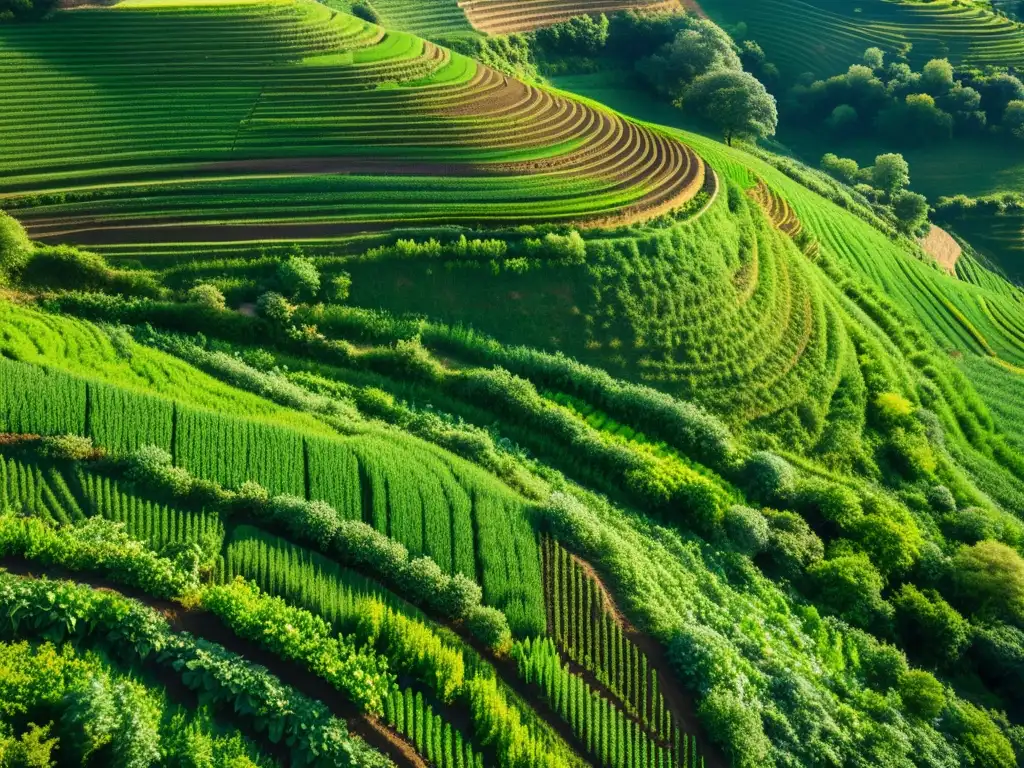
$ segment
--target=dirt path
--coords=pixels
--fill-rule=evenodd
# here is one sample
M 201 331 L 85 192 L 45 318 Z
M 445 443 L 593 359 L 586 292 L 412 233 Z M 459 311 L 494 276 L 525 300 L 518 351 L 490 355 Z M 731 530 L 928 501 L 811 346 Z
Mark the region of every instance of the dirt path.
M 427 764 L 408 743 L 377 720 L 365 714 L 326 681 L 294 662 L 288 661 L 236 635 L 213 614 L 201 609 L 189 610 L 176 603 L 154 597 L 103 578 L 89 576 L 59 568 L 43 567 L 20 558 L 6 557 L 0 560 L 0 568 L 19 575 L 68 580 L 100 590 L 117 593 L 136 600 L 156 610 L 166 617 L 174 631 L 183 632 L 220 644 L 229 651 L 266 668 L 282 681 L 306 696 L 324 703 L 334 715 L 346 721 L 349 732 L 362 738 L 369 744 L 391 758 L 401 768 L 427 768 Z
M 918 241 L 924 251 L 930 256 L 950 275 L 956 276 L 956 264 L 962 253 L 962 249 L 958 242 L 945 230 L 933 224 L 927 235 Z
M 657 672 L 659 688 L 667 706 L 682 729 L 697 736 L 698 746 L 706 768 L 729 768 L 730 764 L 718 747 L 712 743 L 697 716 L 695 697 L 683 689 L 671 664 L 664 646 L 658 641 L 636 628 L 627 618 L 615 601 L 612 592 L 591 563 L 570 552 L 572 559 L 583 569 L 584 574 L 595 580 L 603 594 L 605 605 L 619 621 L 627 638 L 647 657 L 649 667 Z

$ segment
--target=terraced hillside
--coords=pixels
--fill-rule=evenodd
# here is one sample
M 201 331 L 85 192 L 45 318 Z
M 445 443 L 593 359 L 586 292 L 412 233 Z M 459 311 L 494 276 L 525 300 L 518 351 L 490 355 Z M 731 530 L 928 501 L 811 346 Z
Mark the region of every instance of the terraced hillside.
M 894 54 L 907 45 L 913 46 L 908 58 L 918 67 L 932 58 L 949 58 L 952 62 L 978 65 L 1021 66 L 1024 62 L 1024 31 L 1019 24 L 989 11 L 977 4 L 939 0 L 923 3 L 886 0 L 866 0 L 854 3 L 837 0 L 706 0 L 701 6 L 717 23 L 733 26 L 741 22 L 747 24 L 747 35 L 762 45 L 768 57 L 790 78 L 809 71 L 821 78 L 842 72 L 859 60 L 867 47 L 875 46 Z
M 0 214 L 0 565 L 0 762 L 32 745 L 70 764 L 133 764 L 290 765 L 440 768 L 760 768 L 764 766 L 1013 767 L 1024 717 L 1018 662 L 1024 647 L 1024 464 L 1020 452 L 1024 331 L 1023 294 L 966 252 L 951 277 L 829 177 L 748 152 L 698 135 L 634 121 L 590 100 L 523 85 L 434 45 L 302 0 L 259 3 L 132 0 L 0 29 L 0 119 L 12 142 L 0 144 L 0 204 L 24 222 Z
M 578 15 L 606 13 L 629 9 L 656 10 L 672 9 L 677 10 L 683 7 L 679 0 L 458 0 L 458 4 L 470 22 L 476 29 L 489 34 L 505 34 L 530 31 L 566 20 Z
M 308 1 L 147 7 L 145 3 L 65 13 L 49 26 L 0 30 L 0 102 L 5 140 L 0 162 L 5 171 L 0 197 L 5 208 L 18 211 L 35 238 L 93 244 L 327 238 L 403 224 L 562 221 L 614 224 L 652 217 L 682 207 L 704 183 L 704 163 L 681 143 L 600 109 L 523 84 L 410 35 L 390 32 Z

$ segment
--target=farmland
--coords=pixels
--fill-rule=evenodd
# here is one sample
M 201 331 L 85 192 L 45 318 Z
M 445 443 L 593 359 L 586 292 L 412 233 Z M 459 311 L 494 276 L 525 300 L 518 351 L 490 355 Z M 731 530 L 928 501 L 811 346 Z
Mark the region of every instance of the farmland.
M 1024 712 L 1016 653 L 1024 649 L 1024 458 L 1024 319 L 1020 291 L 986 264 L 983 231 L 950 275 L 849 186 L 737 140 L 730 146 L 691 129 L 700 122 L 643 99 L 612 72 L 522 81 L 459 51 L 570 17 L 643 3 L 246 0 L 126 0 L 0 24 L 0 473 L 0 766 L 32 750 L 62 765 L 338 765 L 371 768 L 746 768 L 812 766 L 1016 766 Z M 975 6 L 864 4 L 859 18 L 887 51 L 907 41 L 923 56 L 943 44 L 965 61 L 1015 60 L 1017 28 Z M 765 44 L 793 48 L 813 24 L 863 50 L 839 5 L 794 18 Z M 818 50 L 823 69 L 844 49 Z
M 716 22 L 731 26 L 744 21 L 749 36 L 760 43 L 770 58 L 788 75 L 794 77 L 809 71 L 822 78 L 839 73 L 858 60 L 865 49 L 874 46 L 893 54 L 909 44 L 909 59 L 918 66 L 929 59 L 949 57 L 952 61 L 980 66 L 988 64 L 1019 66 L 1024 58 L 1024 32 L 1018 24 L 992 13 L 979 4 L 940 1 L 923 3 L 874 0 L 853 4 L 835 0 L 770 0 L 754 3 L 743 0 L 709 0 L 700 4 Z

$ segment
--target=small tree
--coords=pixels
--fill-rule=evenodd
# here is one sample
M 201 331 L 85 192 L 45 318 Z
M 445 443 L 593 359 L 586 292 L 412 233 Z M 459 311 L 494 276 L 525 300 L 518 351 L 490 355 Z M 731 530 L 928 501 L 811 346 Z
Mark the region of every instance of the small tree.
M 865 50 L 863 57 L 864 64 L 874 70 L 881 69 L 884 65 L 884 53 L 880 48 L 874 47 L 870 47 Z
M 872 171 L 872 179 L 875 187 L 884 191 L 890 200 L 898 192 L 908 186 L 910 182 L 909 165 L 901 154 L 895 153 L 890 153 L 877 156 Z
M 942 95 L 953 87 L 955 83 L 953 65 L 946 59 L 933 59 L 926 63 L 922 71 L 921 81 L 926 88 L 928 93 L 934 96 Z
M 1024 141 L 1024 100 L 1013 100 L 1008 103 L 1003 116 L 1003 127 L 1013 136 Z
M 778 122 L 778 113 L 775 99 L 758 80 L 748 73 L 738 71 L 720 70 L 699 77 L 685 93 L 682 104 L 693 109 L 706 120 L 715 125 L 723 132 L 727 144 L 731 146 L 734 137 L 749 138 L 762 138 L 774 135 Z
M 304 298 L 314 298 L 319 291 L 321 283 L 319 271 L 312 261 L 298 254 L 293 254 L 286 261 L 279 265 L 277 272 L 278 279 L 285 293 L 294 300 L 300 300 Z
M 849 158 L 843 158 L 831 153 L 827 153 L 823 156 L 820 164 L 823 170 L 839 180 L 851 185 L 857 184 L 859 178 L 860 170 L 856 161 Z
M 12 278 L 14 274 L 24 267 L 27 262 L 32 249 L 32 244 L 20 222 L 4 212 L 0 210 L 0 285 Z
M 893 211 L 900 224 L 900 228 L 906 233 L 914 233 L 921 229 L 926 222 L 929 210 L 927 200 L 924 196 L 907 190 L 903 190 L 897 193 L 893 199 L 892 204 Z
M 222 310 L 226 308 L 226 301 L 222 292 L 215 286 L 211 284 L 201 283 L 191 288 L 187 294 L 187 300 L 191 303 L 212 309 L 218 310 Z

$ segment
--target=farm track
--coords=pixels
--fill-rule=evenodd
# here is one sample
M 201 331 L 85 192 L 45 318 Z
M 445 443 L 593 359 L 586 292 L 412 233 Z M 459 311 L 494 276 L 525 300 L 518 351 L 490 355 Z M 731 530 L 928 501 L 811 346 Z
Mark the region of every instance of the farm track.
M 390 757 L 401 768 L 427 768 L 427 764 L 405 740 L 362 712 L 327 682 L 296 663 L 288 661 L 234 634 L 213 614 L 201 609 L 187 609 L 179 604 L 153 597 L 139 590 L 130 589 L 108 580 L 58 568 L 40 567 L 20 558 L 5 557 L 0 560 L 0 568 L 14 574 L 35 578 L 44 577 L 71 581 L 100 590 L 116 593 L 135 600 L 157 611 L 166 618 L 175 632 L 183 632 L 220 644 L 230 652 L 267 668 L 272 674 L 307 697 L 323 702 L 335 716 L 346 721 L 349 732 L 359 736 L 372 746 Z

